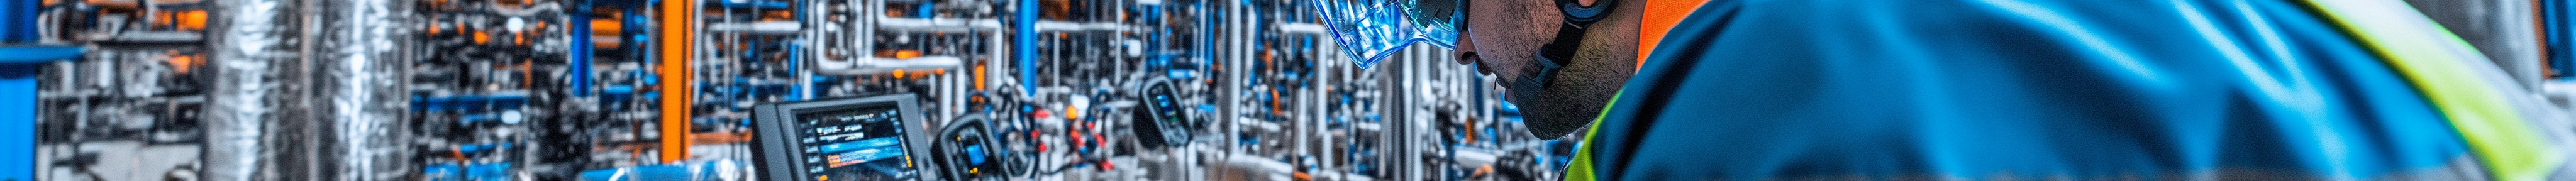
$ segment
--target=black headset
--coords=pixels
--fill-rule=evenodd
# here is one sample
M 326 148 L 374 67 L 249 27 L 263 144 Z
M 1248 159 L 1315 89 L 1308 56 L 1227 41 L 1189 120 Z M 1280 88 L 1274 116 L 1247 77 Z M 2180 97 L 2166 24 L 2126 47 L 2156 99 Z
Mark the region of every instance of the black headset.
M 1523 83 L 1544 86 L 1548 85 L 1546 79 L 1553 76 L 1564 66 L 1570 64 L 1583 42 L 1583 36 L 1593 24 L 1610 16 L 1620 0 L 1597 0 L 1590 6 L 1583 5 L 1577 0 L 1554 0 L 1566 19 L 1551 42 L 1542 46 L 1533 60 L 1535 64 L 1540 66 L 1539 74 L 1519 81 Z

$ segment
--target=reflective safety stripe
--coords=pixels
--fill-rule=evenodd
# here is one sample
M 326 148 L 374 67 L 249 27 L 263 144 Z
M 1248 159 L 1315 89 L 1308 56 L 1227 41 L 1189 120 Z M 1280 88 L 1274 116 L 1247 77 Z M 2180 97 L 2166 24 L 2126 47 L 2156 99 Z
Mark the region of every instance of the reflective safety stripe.
M 1600 127 L 1610 110 L 1615 110 L 1619 98 L 1624 95 L 1624 88 L 1622 91 L 1615 93 L 1610 102 L 1606 104 L 1602 112 L 1598 114 L 1587 129 L 1585 135 L 1581 137 L 1584 141 L 1578 142 L 1576 148 L 1574 158 L 1568 165 L 1562 180 L 1571 181 L 1591 181 L 1595 179 L 1591 162 L 1591 147 L 1597 138 Z
M 2309 0 L 2308 4 L 2318 9 L 2370 47 L 2410 81 L 2446 116 L 2495 179 L 2513 181 L 2542 180 L 2561 165 L 2566 157 L 2559 149 L 2542 139 L 2493 86 L 2480 79 L 2471 68 L 2460 61 L 2482 58 L 2467 43 L 2398 0 Z

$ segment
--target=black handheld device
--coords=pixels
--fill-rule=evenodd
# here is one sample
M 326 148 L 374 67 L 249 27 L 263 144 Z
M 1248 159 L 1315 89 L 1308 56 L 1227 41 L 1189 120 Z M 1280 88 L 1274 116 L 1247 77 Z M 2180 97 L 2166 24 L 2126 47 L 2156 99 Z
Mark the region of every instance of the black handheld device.
M 910 93 L 864 97 L 796 102 L 761 105 L 756 108 L 754 141 L 756 162 L 759 176 L 762 180 L 783 181 L 905 181 L 940 180 L 939 175 L 927 169 L 915 155 L 928 155 L 925 144 L 930 141 L 927 135 L 934 132 L 927 128 L 916 97 Z

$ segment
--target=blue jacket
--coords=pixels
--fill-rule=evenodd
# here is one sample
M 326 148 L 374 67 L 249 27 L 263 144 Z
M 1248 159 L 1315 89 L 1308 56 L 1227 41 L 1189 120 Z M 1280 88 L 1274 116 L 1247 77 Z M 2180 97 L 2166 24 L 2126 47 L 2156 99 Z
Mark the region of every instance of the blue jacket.
M 2433 36 L 2374 36 L 2372 31 L 2393 31 L 2337 22 L 2337 18 L 2415 17 L 2369 21 L 2426 22 L 2420 14 L 2382 15 L 2317 3 L 2245 0 L 2070 0 L 1715 0 L 1704 5 L 1672 30 L 1593 128 L 1572 179 L 1631 180 L 1902 179 L 2070 179 L 2445 180 L 2546 178 L 2524 172 L 2504 173 L 2482 169 L 2557 170 L 2565 156 L 2541 138 L 2530 129 L 2510 106 L 2527 105 L 2490 87 L 2426 86 L 2440 81 L 2492 87 L 2473 80 L 2495 72 L 2458 64 L 2454 59 L 2398 59 L 2441 50 L 2391 50 L 2395 47 L 2465 48 L 2465 44 L 2403 42 Z

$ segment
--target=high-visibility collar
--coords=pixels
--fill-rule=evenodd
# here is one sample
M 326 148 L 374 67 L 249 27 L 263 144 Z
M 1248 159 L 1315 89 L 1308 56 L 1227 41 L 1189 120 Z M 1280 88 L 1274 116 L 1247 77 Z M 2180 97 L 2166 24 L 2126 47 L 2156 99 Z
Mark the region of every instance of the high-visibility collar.
M 2393 0 L 2309 0 L 2308 3 L 2366 44 L 2411 82 L 2442 113 L 2462 136 L 2494 179 L 2512 181 L 2541 180 L 2562 165 L 2566 156 L 2556 146 L 2545 140 L 2524 119 L 2502 94 L 2499 86 L 2482 79 L 2465 61 L 2486 61 L 2469 44 L 2401 1 Z

